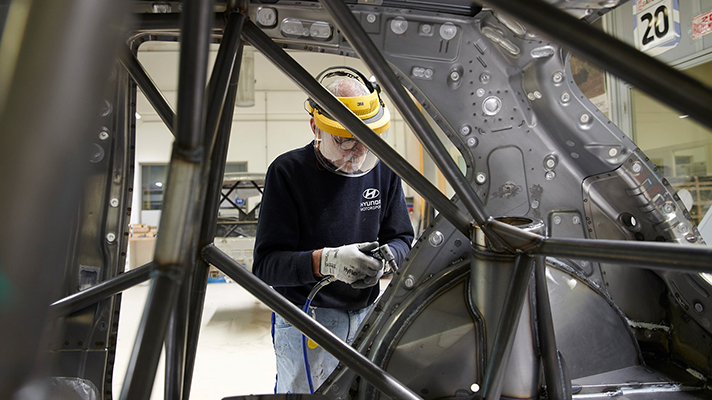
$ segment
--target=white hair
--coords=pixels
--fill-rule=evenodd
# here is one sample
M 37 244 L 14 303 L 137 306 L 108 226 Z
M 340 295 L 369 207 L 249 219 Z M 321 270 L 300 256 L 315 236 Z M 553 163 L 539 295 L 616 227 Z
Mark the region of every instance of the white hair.
M 351 97 L 364 96 L 370 94 L 370 92 L 364 84 L 358 80 L 351 78 L 345 77 L 336 80 L 328 84 L 327 88 L 331 93 L 337 97 Z

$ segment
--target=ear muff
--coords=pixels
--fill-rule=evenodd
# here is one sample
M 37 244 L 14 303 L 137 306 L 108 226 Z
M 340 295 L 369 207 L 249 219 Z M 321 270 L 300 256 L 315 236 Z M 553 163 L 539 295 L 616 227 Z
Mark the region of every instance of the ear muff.
M 356 115 L 364 121 L 375 133 L 380 134 L 386 131 L 390 125 L 390 114 L 380 97 L 380 87 L 375 83 L 368 80 L 362 73 L 355 69 L 350 67 L 330 67 L 317 76 L 317 80 L 321 83 L 326 79 L 336 76 L 348 77 L 360 81 L 370 91 L 369 95 L 352 97 L 336 97 L 343 103 Z M 333 135 L 350 138 L 354 136 L 337 121 L 317 104 L 313 99 L 307 98 L 307 110 L 314 119 L 315 125 L 320 129 Z

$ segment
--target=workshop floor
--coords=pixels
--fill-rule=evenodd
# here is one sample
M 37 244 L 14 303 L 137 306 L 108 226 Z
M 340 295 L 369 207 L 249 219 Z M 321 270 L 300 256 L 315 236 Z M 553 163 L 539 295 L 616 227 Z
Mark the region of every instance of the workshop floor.
M 229 396 L 273 393 L 275 372 L 274 357 L 270 334 L 270 310 L 238 285 L 234 283 L 210 283 L 208 286 L 190 398 L 200 400 L 218 400 Z M 125 376 L 130 355 L 148 292 L 149 287 L 147 283 L 124 292 L 121 309 L 113 385 L 114 398 L 118 398 Z M 163 399 L 164 385 L 164 363 L 162 358 L 156 376 L 151 399 L 156 400 Z

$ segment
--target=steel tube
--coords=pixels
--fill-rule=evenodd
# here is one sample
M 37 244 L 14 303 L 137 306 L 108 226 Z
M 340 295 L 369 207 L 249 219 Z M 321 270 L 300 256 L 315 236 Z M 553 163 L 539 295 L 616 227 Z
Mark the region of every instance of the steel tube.
M 190 279 L 184 279 L 170 317 L 166 333 L 164 346 L 165 350 L 165 369 L 164 392 L 164 399 L 168 400 L 175 399 L 181 399 L 183 395 L 182 391 L 184 387 L 184 367 L 187 344 L 187 334 L 189 302 L 190 296 Z
M 232 64 L 227 93 L 222 99 L 220 119 L 214 139 L 214 143 L 211 147 L 208 167 L 204 168 L 203 175 L 203 180 L 207 182 L 204 204 L 205 208 L 202 219 L 198 240 L 198 247 L 202 248 L 214 241 L 221 194 L 235 104 L 243 46 L 239 40 L 230 44 L 223 42 L 222 46 L 237 46 L 237 53 L 232 59 Z M 188 324 L 188 333 L 184 377 L 183 399 L 189 399 L 203 309 L 209 274 L 209 266 L 198 253 L 196 257 L 196 266 L 193 273 Z M 236 25 L 235 35 L 239 38 L 244 20 L 242 16 L 237 20 L 229 20 L 227 26 Z M 209 104 L 209 109 L 217 108 L 218 104 Z M 206 129 L 206 139 L 212 136 L 210 131 Z
M 176 35 L 180 30 L 180 18 L 183 13 L 164 13 L 160 14 L 148 13 L 138 13 L 133 15 L 135 18 L 131 21 L 130 30 L 134 32 L 147 32 L 153 34 L 157 32 L 168 32 Z M 225 23 L 224 12 L 215 12 L 213 20 L 213 25 L 214 29 L 222 29 Z
M 121 395 L 122 400 L 149 399 L 161 350 L 161 344 L 166 334 L 169 318 L 177 299 L 183 279 L 188 278 L 193 263 L 192 252 L 196 247 L 192 228 L 197 222 L 202 212 L 197 206 L 199 200 L 196 188 L 200 181 L 203 148 L 204 116 L 205 111 L 204 102 L 208 51 L 212 17 L 213 1 L 192 0 L 184 3 L 179 77 L 178 110 L 176 122 L 176 135 L 160 222 L 161 230 L 158 236 L 154 258 L 155 271 L 150 291 L 130 360 Z
M 176 131 L 176 146 L 180 149 L 192 150 L 200 147 L 203 138 L 205 106 L 204 102 L 207 71 L 207 61 L 209 50 L 209 40 L 212 27 L 212 9 L 205 6 L 207 4 L 212 6 L 213 1 L 205 0 L 192 0 L 184 4 L 182 30 L 182 38 L 179 63 L 180 73 L 178 85 L 178 102 L 177 109 L 178 115 Z
M 328 11 L 347 38 L 350 44 L 375 75 L 379 83 L 386 91 L 406 121 L 432 158 L 478 225 L 483 226 L 489 215 L 486 211 L 484 205 L 475 192 L 429 124 L 425 117 L 419 110 L 383 56 L 360 24 L 356 19 L 346 3 L 340 0 L 321 0 L 322 5 Z M 354 136 L 361 139 L 357 132 L 353 132 Z
M 230 82 L 231 75 L 235 68 L 240 68 L 235 63 L 237 55 L 241 48 L 241 37 L 242 27 L 245 18 L 242 14 L 236 13 L 229 13 L 225 29 L 215 62 L 213 70 L 208 86 L 208 105 L 206 121 L 206 133 L 205 150 L 209 152 L 215 140 L 216 131 L 222 115 L 226 110 L 232 116 L 233 109 L 228 109 L 225 107 L 225 101 Z
M 537 329 L 543 364 L 545 381 L 547 388 L 548 398 L 552 400 L 571 400 L 571 395 L 570 383 L 565 378 L 566 375 L 560 362 L 556 341 L 547 283 L 546 278 L 546 264 L 544 256 L 537 256 L 535 260 L 535 280 Z
M 541 255 L 566 258 L 581 259 L 600 262 L 619 263 L 632 266 L 652 269 L 699 273 L 704 272 L 712 272 L 712 249 L 706 246 L 669 243 L 630 241 L 558 238 L 548 238 L 534 233 L 528 232 L 490 218 L 487 223 L 489 228 L 513 248 L 523 251 L 531 255 Z
M 345 365 L 386 395 L 393 399 L 421 399 L 415 393 L 373 363 L 353 348 L 345 343 L 285 298 L 278 294 L 270 287 L 212 244 L 204 249 L 203 254 L 205 260 L 214 265 L 298 329 L 339 360 Z
M 82 309 L 121 292 L 149 279 L 151 271 L 153 267 L 152 263 L 148 263 L 139 267 L 100 283 L 92 287 L 64 298 L 55 302 L 50 305 L 50 311 L 54 317 L 61 317 Z
M 176 283 L 176 279 L 165 274 L 157 274 L 152 279 L 147 302 L 139 326 L 138 334 L 133 346 L 125 380 L 120 395 L 120 399 L 125 400 L 143 399 L 148 400 L 150 396 L 170 315 L 173 308 L 169 306 L 175 303 L 179 287 Z
M 134 55 L 128 46 L 122 46 L 118 53 L 118 57 L 122 65 L 125 67 L 129 74 L 136 83 L 149 102 L 174 136 L 175 136 L 174 124 L 175 118 L 175 113 L 167 101 L 154 82 Z
M 659 270 L 671 270 L 697 273 L 712 272 L 712 248 L 700 245 L 690 245 L 670 243 L 627 241 L 603 240 L 546 238 L 537 249 L 535 249 L 530 253 L 557 257 L 579 259 L 602 262 L 616 263 Z
M 190 394 L 184 391 L 186 383 L 189 389 L 190 385 L 185 382 L 185 363 L 188 352 L 194 353 L 197 347 L 197 343 L 188 350 L 190 340 L 197 340 L 197 336 L 189 339 L 189 329 L 194 329 L 196 321 L 192 320 L 196 307 L 203 308 L 203 299 L 192 299 L 192 292 L 193 280 L 196 274 L 196 269 L 191 267 L 192 274 L 183 282 L 177 303 L 170 321 L 168 334 L 166 336 L 166 366 L 165 399 L 179 399 Z M 233 71 L 240 41 L 240 35 L 241 27 L 244 16 L 232 12 L 228 17 L 228 21 L 214 65 L 207 92 L 207 112 L 202 142 L 205 156 L 208 156 L 215 140 L 215 134 L 220 116 L 223 112 L 225 99 L 231 73 Z M 201 188 L 198 203 L 202 208 L 205 201 L 205 188 Z M 207 178 L 205 170 L 209 164 L 209 159 L 204 159 L 202 163 L 203 167 L 202 177 Z M 199 242 L 199 230 L 194 230 L 195 242 Z M 202 284 L 202 279 L 198 277 L 197 285 Z M 200 304 L 193 305 L 193 300 L 199 300 Z M 201 178 L 199 182 L 208 182 Z M 191 261 L 196 262 L 197 257 Z M 200 321 L 196 324 L 199 328 Z
M 532 272 L 534 265 L 534 258 L 521 254 L 516 258 L 509 285 L 506 299 L 497 328 L 492 354 L 488 357 L 488 361 L 483 388 L 483 400 L 498 400 L 502 390 L 504 375 L 511 353 L 516 331 L 526 297 L 527 288 L 532 277 Z
M 468 236 L 471 225 L 471 219 L 416 170 L 399 154 L 369 128 L 319 83 L 300 65 L 294 60 L 279 46 L 250 21 L 246 21 L 243 30 L 243 36 L 257 49 L 289 77 L 313 99 L 329 113 L 333 116 L 370 149 L 381 161 L 385 163 L 400 177 L 417 192 L 429 202 L 450 222 L 459 230 Z
M 707 86 L 658 60 L 643 53 L 631 46 L 579 20 L 545 1 L 539 0 L 498 0 L 482 1 L 476 3 L 485 4 L 495 10 L 508 14 L 584 57 L 593 63 L 619 77 L 663 103 L 686 114 L 709 128 L 712 128 L 712 90 Z

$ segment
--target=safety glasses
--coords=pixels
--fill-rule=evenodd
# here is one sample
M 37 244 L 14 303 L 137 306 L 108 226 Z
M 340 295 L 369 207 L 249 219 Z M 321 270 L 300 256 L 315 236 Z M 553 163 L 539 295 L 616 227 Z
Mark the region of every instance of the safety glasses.
M 338 136 L 331 135 L 334 141 L 339 148 L 344 151 L 348 151 L 352 150 L 360 143 L 357 139 L 351 138 L 338 137 Z

